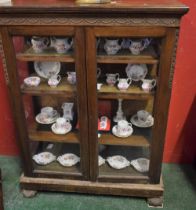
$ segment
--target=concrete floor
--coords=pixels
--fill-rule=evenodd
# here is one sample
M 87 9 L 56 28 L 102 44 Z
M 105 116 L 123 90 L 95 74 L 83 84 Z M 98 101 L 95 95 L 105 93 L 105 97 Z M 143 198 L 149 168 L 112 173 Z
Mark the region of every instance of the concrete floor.
M 4 202 L 5 210 L 145 210 L 149 209 L 147 206 L 145 199 L 138 198 L 134 198 L 111 196 L 99 196 L 82 194 L 60 193 L 56 193 L 42 192 L 38 193 L 36 197 L 29 199 L 23 197 L 19 190 L 19 178 L 21 171 L 20 162 L 18 157 L 12 157 L 0 156 L 0 167 L 2 170 L 3 180 Z M 196 210 L 196 170 L 192 166 L 188 165 L 164 164 L 163 167 L 163 176 L 165 188 L 164 201 L 164 205 L 163 209 L 168 210 Z

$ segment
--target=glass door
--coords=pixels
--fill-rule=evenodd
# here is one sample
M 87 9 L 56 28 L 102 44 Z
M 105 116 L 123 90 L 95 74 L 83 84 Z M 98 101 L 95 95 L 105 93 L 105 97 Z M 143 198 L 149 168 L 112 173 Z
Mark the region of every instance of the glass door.
M 157 95 L 156 92 L 159 85 L 159 66 L 163 40 L 165 33 L 163 29 L 158 30 L 154 32 L 150 29 L 125 27 L 107 27 L 107 30 L 101 27 L 87 28 L 87 75 L 89 112 L 91 117 L 89 123 L 89 138 L 91 162 L 90 163 L 91 179 L 102 181 L 149 183 L 149 168 L 152 156 L 151 157 L 153 137 L 155 120 L 155 103 Z
M 20 107 L 15 111 L 19 112 L 18 116 L 23 127 L 20 131 L 23 135 L 21 145 L 24 146 L 23 150 L 27 150 L 25 157 L 29 161 L 25 163 L 25 167 L 29 167 L 33 170 L 32 176 L 77 179 L 87 179 L 88 175 L 88 158 L 87 129 L 87 125 L 86 84 L 86 77 L 84 69 L 84 34 L 82 30 L 74 27 L 59 27 L 55 26 L 55 31 L 52 26 L 48 27 L 42 27 L 13 27 L 9 29 L 10 44 L 13 48 L 16 63 L 13 62 L 16 72 L 12 73 L 18 81 L 14 88 L 18 94 L 13 96 L 13 101 L 21 100 Z

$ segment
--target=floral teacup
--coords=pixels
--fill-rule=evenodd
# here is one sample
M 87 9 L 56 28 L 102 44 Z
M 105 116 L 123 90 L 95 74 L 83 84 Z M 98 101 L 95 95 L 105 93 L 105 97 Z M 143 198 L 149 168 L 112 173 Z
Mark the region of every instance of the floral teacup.
M 51 77 L 50 78 L 48 81 L 48 85 L 51 87 L 55 87 L 59 84 L 61 80 L 61 76 L 59 75 L 54 75 Z

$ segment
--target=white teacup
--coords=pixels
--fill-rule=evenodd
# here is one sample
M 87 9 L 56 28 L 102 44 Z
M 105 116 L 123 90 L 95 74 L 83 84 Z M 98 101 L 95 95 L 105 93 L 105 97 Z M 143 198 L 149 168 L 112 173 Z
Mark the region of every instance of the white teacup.
M 150 92 L 156 85 L 156 80 L 154 79 L 143 79 L 142 82 L 143 82 L 142 87 L 143 90 L 147 92 Z
M 97 90 L 100 90 L 102 85 L 104 84 L 100 83 L 97 83 Z
M 54 107 L 43 107 L 41 110 L 41 117 L 48 118 L 52 118 L 56 116 L 57 115 L 57 111 L 52 108 Z
M 56 124 L 55 125 L 56 129 L 63 129 L 63 130 L 69 127 L 70 123 L 70 121 L 69 120 L 62 117 L 58 118 L 57 117 Z
M 125 120 L 120 120 L 119 122 L 118 120 L 117 129 L 117 133 L 121 135 L 122 135 L 128 132 L 129 130 L 129 126 L 133 127 L 131 126 L 133 125 Z
M 61 80 L 61 76 L 59 75 L 53 75 L 53 76 L 49 78 L 48 83 L 48 85 L 52 87 L 56 87 L 60 82 Z
M 144 110 L 141 110 L 137 112 L 138 122 L 141 123 L 145 123 L 149 118 L 151 116 L 149 112 L 148 114 L 148 112 Z
M 44 49 L 48 47 L 46 46 L 48 46 L 50 42 L 48 38 L 46 37 L 42 37 L 34 36 L 31 38 L 31 42 L 33 50 L 37 53 L 39 53 L 43 52 Z

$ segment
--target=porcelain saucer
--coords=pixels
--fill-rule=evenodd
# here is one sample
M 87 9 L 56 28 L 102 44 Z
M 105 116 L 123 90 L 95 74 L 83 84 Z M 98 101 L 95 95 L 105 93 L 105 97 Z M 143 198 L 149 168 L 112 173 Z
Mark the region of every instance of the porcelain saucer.
M 66 125 L 64 129 L 57 129 L 56 124 L 55 122 L 51 127 L 52 131 L 56 134 L 60 134 L 61 135 L 66 134 L 71 131 L 72 127 L 72 125 L 70 123 Z
M 114 135 L 121 138 L 126 138 L 130 136 L 130 134 L 131 136 L 133 132 L 133 128 L 130 126 L 128 126 L 128 131 L 127 132 L 123 134 L 119 134 L 117 131 L 117 125 L 115 125 L 112 129 L 112 131 L 113 135 Z
M 58 112 L 53 118 L 48 118 L 43 120 L 42 118 L 41 120 L 41 116 L 42 116 L 40 112 L 35 118 L 37 123 L 38 122 L 40 124 L 51 124 L 55 122 L 57 118 L 60 118 L 58 117 L 60 116 Z
M 137 114 L 136 114 L 132 116 L 130 121 L 131 121 L 132 124 L 138 127 L 145 128 L 147 128 L 153 126 L 154 122 L 154 118 L 151 116 L 149 116 L 147 121 L 143 123 L 138 122 L 138 118 Z

